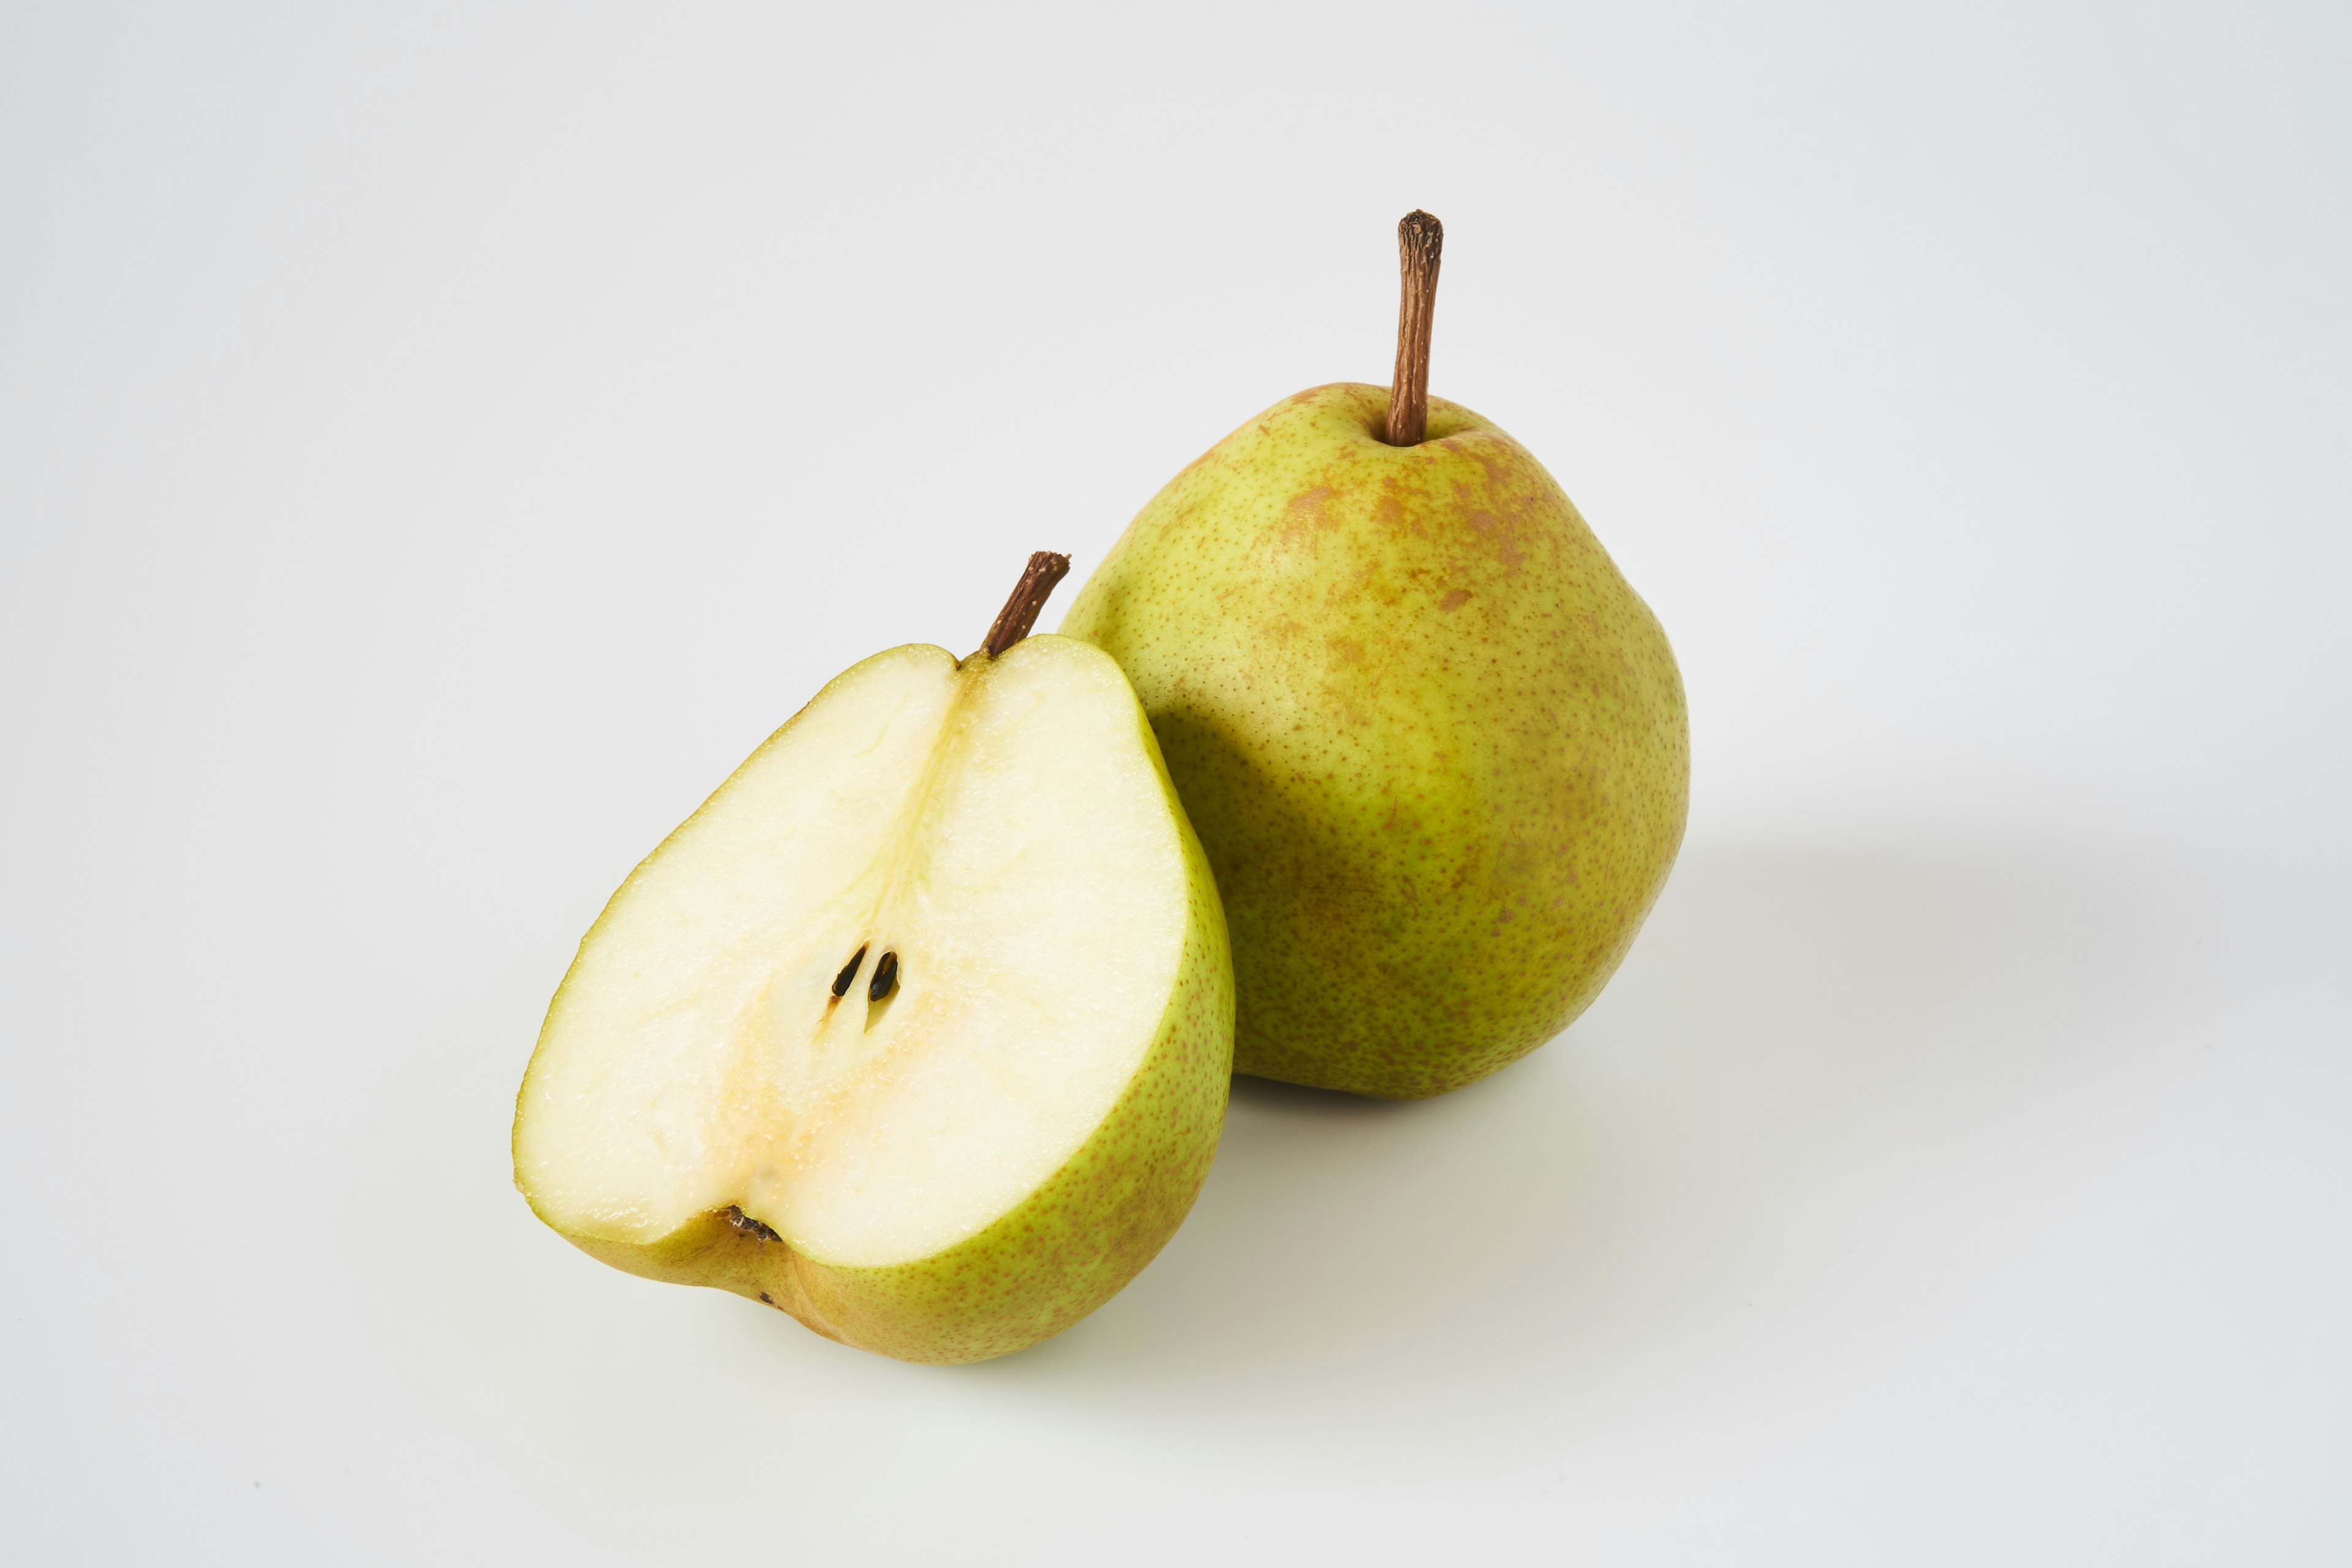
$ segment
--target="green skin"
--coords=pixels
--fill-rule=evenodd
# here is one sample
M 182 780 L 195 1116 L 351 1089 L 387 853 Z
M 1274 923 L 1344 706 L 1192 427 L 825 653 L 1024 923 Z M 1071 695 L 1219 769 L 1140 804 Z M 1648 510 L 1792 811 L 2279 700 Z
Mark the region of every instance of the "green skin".
M 1432 398 L 1425 442 L 1409 448 L 1385 445 L 1386 389 L 1338 384 L 1299 393 L 1240 427 L 1177 476 L 1136 518 L 1074 602 L 1061 630 L 1110 652 L 1136 687 L 1215 875 L 1232 934 L 1237 990 L 1236 1071 L 1392 1100 L 1436 1096 L 1498 1070 L 1557 1033 L 1589 1005 L 1622 958 L 1668 874 L 1687 818 L 1688 741 L 1684 690 L 1666 637 L 1558 485 L 1526 449 L 1471 411 Z
M 1234 1000 L 1227 930 L 1202 847 L 1187 823 L 1159 749 L 1139 711 L 1138 723 L 1181 836 L 1188 869 L 1189 916 L 1178 980 L 1141 1066 L 1108 1114 L 1074 1154 L 1020 1204 L 973 1236 L 924 1259 L 881 1268 L 833 1266 L 715 1214 L 704 1215 L 656 1242 L 641 1245 L 569 1233 L 543 1212 L 539 1217 L 589 1255 L 627 1272 L 667 1282 L 719 1288 L 776 1307 L 827 1338 L 904 1361 L 948 1364 L 977 1362 L 1024 1349 L 1077 1322 L 1125 1287 L 1171 1237 L 1197 1197 L 1221 1135 L 1231 1071 Z

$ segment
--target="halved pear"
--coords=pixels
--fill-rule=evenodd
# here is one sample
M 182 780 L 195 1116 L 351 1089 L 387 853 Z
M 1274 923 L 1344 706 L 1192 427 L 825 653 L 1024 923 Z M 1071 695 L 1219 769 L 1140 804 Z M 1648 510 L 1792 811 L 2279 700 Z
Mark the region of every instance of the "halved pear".
M 937 646 L 908 646 L 875 656 L 837 677 L 632 873 L 589 932 L 553 1002 L 519 1095 L 513 1143 L 517 1183 L 540 1218 L 594 1258 L 649 1278 L 716 1287 L 771 1303 L 833 1339 L 905 1360 L 958 1363 L 1013 1352 L 1071 1325 L 1117 1292 L 1162 1247 L 1194 1201 L 1221 1132 L 1231 1063 L 1234 1002 L 1226 930 L 1209 869 L 1132 689 L 1108 656 L 1072 639 L 1043 636 L 960 661 Z

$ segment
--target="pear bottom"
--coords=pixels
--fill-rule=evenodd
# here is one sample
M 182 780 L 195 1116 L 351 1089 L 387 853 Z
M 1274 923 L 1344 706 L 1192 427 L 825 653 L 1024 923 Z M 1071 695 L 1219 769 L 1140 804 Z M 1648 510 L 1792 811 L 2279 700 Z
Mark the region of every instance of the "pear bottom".
M 1213 910 L 1202 910 L 1188 938 L 1188 970 L 1202 977 L 1172 1003 L 1150 1058 L 1091 1138 L 1033 1194 L 974 1236 L 929 1258 L 877 1268 L 829 1265 L 721 1214 L 706 1214 L 649 1246 L 568 1236 L 580 1249 L 621 1270 L 656 1280 L 726 1289 L 785 1311 L 813 1331 L 847 1345 L 909 1362 L 955 1365 L 1022 1351 L 1078 1321 L 1120 1290 L 1160 1251 L 1186 1216 L 1205 1178 L 1222 1131 L 1230 1058 L 1232 997 Z

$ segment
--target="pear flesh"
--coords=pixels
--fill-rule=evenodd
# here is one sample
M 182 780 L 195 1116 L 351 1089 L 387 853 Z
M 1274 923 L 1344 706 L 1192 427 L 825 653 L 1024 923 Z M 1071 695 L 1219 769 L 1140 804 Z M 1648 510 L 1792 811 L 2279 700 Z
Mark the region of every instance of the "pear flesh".
M 1126 1283 L 1173 1234 L 1203 1180 L 1222 1124 L 1233 1036 L 1230 961 L 1214 886 L 1134 696 L 1110 659 L 1084 644 L 1044 636 L 963 661 L 927 645 L 886 651 L 845 671 L 766 743 L 630 877 L 587 936 L 551 1007 L 517 1101 L 516 1181 L 541 1219 L 594 1256 L 640 1275 L 728 1289 L 779 1306 L 825 1335 L 907 1360 L 964 1362 L 1018 1349 L 1076 1321 Z
M 1591 1001 L 1626 952 L 1671 868 L 1687 816 L 1688 739 L 1683 689 L 1664 633 L 1557 484 L 1523 446 L 1465 407 L 1431 398 L 1425 440 L 1407 447 L 1386 444 L 1387 389 L 1339 384 L 1297 394 L 1243 426 L 1181 473 L 1138 515 L 1075 600 L 1060 629 L 1109 651 L 1134 683 L 1210 858 L 1232 929 L 1238 998 L 1237 1071 L 1390 1099 L 1441 1094 L 1498 1069 L 1559 1031 Z

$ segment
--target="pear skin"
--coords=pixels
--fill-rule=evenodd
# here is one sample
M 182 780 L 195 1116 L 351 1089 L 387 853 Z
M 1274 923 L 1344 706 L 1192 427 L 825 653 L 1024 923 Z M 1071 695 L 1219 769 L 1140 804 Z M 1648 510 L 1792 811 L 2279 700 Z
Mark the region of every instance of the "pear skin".
M 1684 689 L 1664 633 L 1552 478 L 1524 447 L 1469 409 L 1431 398 L 1426 439 L 1410 447 L 1386 445 L 1387 389 L 1343 383 L 1300 392 L 1251 420 L 1180 473 L 1139 514 L 1085 586 L 1060 629 L 1109 652 L 1134 684 L 1215 876 L 1230 930 L 1237 996 L 1236 1071 L 1392 1100 L 1444 1094 L 1501 1068 L 1560 1031 L 1591 1002 L 1625 954 L 1669 872 L 1687 819 L 1688 741 Z

